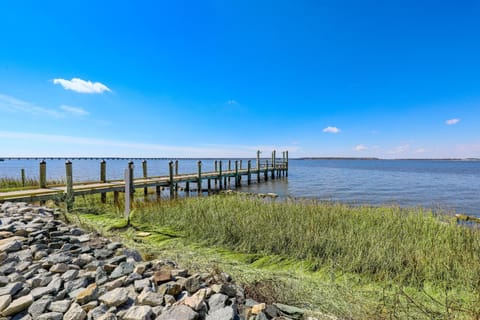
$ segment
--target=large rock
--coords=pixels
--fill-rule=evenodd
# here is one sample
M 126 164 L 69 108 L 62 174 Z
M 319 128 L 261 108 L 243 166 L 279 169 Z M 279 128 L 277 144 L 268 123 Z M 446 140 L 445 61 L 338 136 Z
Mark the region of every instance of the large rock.
M 99 300 L 108 306 L 113 307 L 111 306 L 117 307 L 121 305 L 127 301 L 128 299 L 128 290 L 125 288 L 117 288 L 111 291 L 110 291 L 99 297 Z
M 149 306 L 134 306 L 129 309 L 123 317 L 124 320 L 150 320 L 150 319 L 153 315 L 152 308 Z M 170 320 L 174 320 L 171 317 Z M 185 320 L 187 320 L 186 317 Z
M 211 313 L 217 310 L 224 308 L 227 300 L 228 300 L 228 296 L 218 293 L 213 295 L 212 295 L 208 301 L 210 312 Z
M 85 289 L 80 292 L 76 297 L 76 302 L 80 304 L 81 305 L 93 300 L 97 298 L 97 292 L 98 294 L 97 285 L 95 284 L 91 284 Z
M 63 318 L 63 320 L 84 320 L 87 316 L 86 312 L 82 309 L 80 305 L 76 303 L 73 303 L 65 314 Z
M 33 302 L 28 309 L 29 314 L 33 317 L 35 318 L 39 316 L 44 313 L 48 306 L 53 300 L 53 296 L 44 296 L 39 299 Z
M 208 314 L 207 315 L 206 320 L 233 320 L 235 316 L 235 314 L 234 310 L 231 306 L 227 306 L 227 307 L 222 308 Z
M 184 305 L 175 305 L 168 309 L 163 312 L 162 313 L 156 320 L 194 320 L 198 318 L 199 314 L 194 311 L 189 307 Z
M 132 263 L 126 262 L 121 262 L 114 270 L 111 274 L 110 277 L 111 279 L 115 279 L 123 276 L 128 275 L 133 272 L 134 268 L 134 266 Z
M 302 319 L 303 315 L 305 312 L 305 310 L 296 307 L 278 303 L 276 303 L 272 304 L 280 311 L 280 313 L 294 319 Z
M 14 295 L 23 288 L 23 283 L 21 282 L 13 282 L 15 283 L 10 283 L 4 287 L 1 287 L 0 290 L 0 296 L 5 295 L 9 295 L 13 296 Z
M 162 305 L 165 296 L 159 293 L 150 291 L 149 289 L 144 289 L 140 295 L 138 295 L 137 300 L 138 304 L 143 305 L 148 305 L 153 307 Z
M 68 300 L 63 300 L 51 302 L 48 308 L 50 311 L 55 312 L 65 313 L 69 308 L 71 303 L 71 300 L 66 299 Z
M 15 315 L 15 314 L 27 309 L 33 302 L 34 300 L 32 295 L 28 295 L 21 297 L 11 302 L 8 307 L 4 309 L 1 313 L 2 316 L 8 316 Z
M 63 318 L 63 314 L 58 312 L 48 312 L 50 313 L 45 313 L 36 318 L 36 320 L 62 320 Z
M 12 297 L 9 295 L 2 295 L 4 296 L 0 296 L 0 312 L 6 308 L 11 302 L 12 301 Z

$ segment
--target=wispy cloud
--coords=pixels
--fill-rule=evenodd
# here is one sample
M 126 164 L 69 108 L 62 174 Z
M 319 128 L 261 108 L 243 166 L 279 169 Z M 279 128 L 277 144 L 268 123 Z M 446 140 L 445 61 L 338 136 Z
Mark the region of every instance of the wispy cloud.
M 418 153 L 424 153 L 427 151 L 423 148 L 417 148 L 415 152 Z
M 89 112 L 84 109 L 80 107 L 76 107 L 65 105 L 61 105 L 60 108 L 61 109 L 65 112 L 69 114 L 71 114 L 75 116 L 85 116 L 89 114 Z
M 8 95 L 0 94 L 0 110 L 11 112 L 17 112 L 28 113 L 34 115 L 46 115 L 52 117 L 58 118 L 62 118 L 63 116 L 62 112 L 52 109 L 42 107 L 26 101 L 24 101 Z
M 454 119 L 449 119 L 444 122 L 448 125 L 454 125 L 460 122 L 460 119 L 458 118 L 452 118 Z
M 63 88 L 67 90 L 71 90 L 80 93 L 102 93 L 106 91 L 108 92 L 112 91 L 107 86 L 99 82 L 95 82 L 87 81 L 77 78 L 72 78 L 71 80 L 67 80 L 59 78 L 53 80 L 53 84 L 60 84 Z
M 356 151 L 363 151 L 368 149 L 368 147 L 364 145 L 360 144 L 358 145 L 353 149 Z
M 258 145 L 254 146 L 242 145 L 206 145 L 194 147 L 192 146 L 175 146 L 128 141 L 61 135 L 8 131 L 0 131 L 0 150 L 2 147 L 2 142 L 7 141 L 15 141 L 36 145 L 40 142 L 49 144 L 51 153 L 47 155 L 62 156 L 116 156 L 163 157 L 254 157 L 256 150 L 262 150 L 262 157 L 269 157 L 272 150 L 277 149 L 277 157 L 281 156 L 281 150 L 297 151 L 300 147 L 278 146 L 262 146 Z M 32 154 L 24 154 L 30 156 L 45 156 L 45 154 L 38 155 Z M 10 156 L 19 156 L 17 153 Z
M 229 105 L 238 105 L 238 102 L 235 100 L 228 100 L 226 103 Z
M 325 128 L 324 127 L 323 132 L 329 133 L 333 133 L 335 134 L 340 132 L 341 131 L 339 128 L 332 126 L 334 127 L 330 126 L 329 126 Z
M 386 153 L 390 154 L 401 154 L 407 152 L 410 148 L 409 144 L 406 144 L 398 146 L 391 150 Z

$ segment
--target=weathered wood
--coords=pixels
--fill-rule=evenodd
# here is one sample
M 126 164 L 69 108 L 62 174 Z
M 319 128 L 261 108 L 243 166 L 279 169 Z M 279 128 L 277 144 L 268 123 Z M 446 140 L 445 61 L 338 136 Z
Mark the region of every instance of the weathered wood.
M 260 150 L 257 150 L 256 164 L 257 170 L 257 183 L 261 182 L 260 181 L 260 152 L 261 154 Z
M 247 165 L 247 184 L 250 185 L 251 183 L 251 160 L 248 160 Z
M 274 149 L 272 152 L 272 163 L 271 178 L 274 179 L 275 179 L 275 173 L 276 157 L 276 152 Z
M 177 160 L 175 160 L 175 176 L 178 176 L 179 172 L 179 161 Z M 175 189 L 174 187 L 175 195 L 178 196 L 178 183 L 175 183 Z
M 40 162 L 39 169 L 39 187 L 42 188 L 46 188 L 47 183 L 45 182 L 47 181 L 46 176 L 46 164 L 45 160 L 43 160 Z
M 231 171 L 231 160 L 228 160 L 228 171 Z M 231 183 L 231 178 L 229 174 L 228 179 L 228 186 L 230 189 Z
M 102 183 L 106 183 L 107 182 L 106 177 L 106 161 L 104 160 L 103 159 L 100 163 L 100 180 Z M 101 201 L 102 203 L 106 203 L 106 194 L 107 193 L 103 192 L 101 194 Z
M 143 175 L 144 179 L 147 179 L 148 177 L 148 173 L 147 162 L 148 161 L 144 160 L 142 162 L 142 167 Z M 144 196 L 147 196 L 148 194 L 148 187 L 144 187 Z
M 170 161 L 169 164 L 169 180 L 170 194 L 170 198 L 173 199 L 175 198 L 174 181 L 174 174 L 173 161 Z M 176 188 L 178 188 L 177 186 Z
M 220 159 L 219 164 L 219 172 L 218 176 L 219 182 L 219 189 L 222 190 L 223 188 L 222 183 L 223 185 L 222 180 L 222 162 Z
M 268 181 L 268 160 L 266 160 L 265 163 L 264 178 L 265 181 Z
M 199 160 L 197 163 L 198 178 L 197 185 L 197 192 L 198 196 L 202 196 L 202 162 Z
M 114 197 L 113 202 L 114 200 L 114 205 L 117 206 L 119 205 L 119 193 L 118 191 L 114 191 L 113 195 Z
M 235 186 L 238 187 L 240 186 L 239 173 L 239 163 L 237 159 L 235 162 Z
M 218 171 L 218 162 L 216 159 L 214 162 L 214 170 L 216 174 Z M 216 190 L 218 187 L 218 179 L 216 178 L 214 178 L 214 184 Z
M 188 197 L 190 194 L 190 183 L 188 180 L 185 184 L 185 189 L 184 187 L 185 195 Z
M 134 165 L 133 161 L 130 161 L 128 164 L 129 176 L 129 186 L 128 190 L 126 189 L 125 188 L 125 193 L 129 192 L 130 194 L 131 201 L 133 201 L 134 197 L 135 190 L 134 181 Z
M 209 177 L 207 180 L 207 189 L 209 195 L 211 192 L 211 180 Z
M 25 187 L 26 180 L 25 175 L 25 169 L 22 168 L 21 171 L 21 175 L 22 187 Z
M 158 184 L 156 187 L 155 185 L 156 191 L 157 200 L 158 199 L 162 198 L 161 197 L 161 188 Z
M 131 206 L 131 194 L 132 194 L 129 190 L 133 181 L 131 180 L 132 176 L 131 173 L 133 166 L 129 165 L 131 164 L 129 162 L 128 168 L 124 170 L 125 188 L 125 197 L 124 214 L 124 218 L 129 222 Z
M 65 164 L 66 172 L 66 196 L 65 200 L 66 206 L 67 211 L 71 211 L 73 208 L 74 199 L 73 186 L 73 181 L 72 162 L 68 159 Z
M 285 170 L 285 174 L 287 178 L 288 176 L 288 164 L 289 160 L 288 151 L 289 150 L 285 151 L 286 159 L 285 168 L 286 168 Z
M 244 160 L 239 160 L 239 170 L 242 170 L 243 166 L 242 167 L 243 161 Z

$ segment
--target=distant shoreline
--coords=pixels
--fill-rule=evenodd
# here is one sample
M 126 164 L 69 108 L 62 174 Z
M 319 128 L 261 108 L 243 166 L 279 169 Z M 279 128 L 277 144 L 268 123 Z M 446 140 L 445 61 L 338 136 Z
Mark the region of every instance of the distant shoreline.
M 304 157 L 300 158 L 293 158 L 290 160 L 402 160 L 413 161 L 411 160 L 418 161 L 480 161 L 480 158 L 395 158 L 391 159 L 371 157 Z

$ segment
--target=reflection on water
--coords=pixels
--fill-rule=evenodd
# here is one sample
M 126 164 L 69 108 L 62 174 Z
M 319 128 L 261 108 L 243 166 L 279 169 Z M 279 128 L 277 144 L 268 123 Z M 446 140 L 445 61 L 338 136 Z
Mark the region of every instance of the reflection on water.
M 397 204 L 403 206 L 419 206 L 438 208 L 480 216 L 480 161 L 396 160 L 291 160 L 289 164 L 290 171 L 288 179 L 270 180 L 264 183 L 247 186 L 244 178 L 242 191 L 262 193 L 274 192 L 282 196 L 301 197 L 358 204 Z M 20 178 L 20 169 L 25 168 L 27 178 L 38 178 L 38 160 L 7 160 L 0 163 L 0 177 Z M 99 180 L 100 160 L 73 160 L 74 181 L 90 181 Z M 108 160 L 107 165 L 107 176 L 108 180 L 121 179 L 128 160 Z M 48 160 L 47 165 L 47 177 L 52 180 L 63 179 L 65 175 L 64 160 Z M 168 160 L 149 160 L 148 165 L 149 176 L 168 175 Z M 179 160 L 179 173 L 197 172 L 197 162 L 192 160 Z M 202 165 L 202 172 L 213 171 L 214 166 L 212 160 L 203 160 Z M 135 177 L 143 177 L 141 161 L 135 161 Z M 225 170 L 227 161 L 223 161 L 223 167 Z M 256 182 L 256 175 L 251 179 Z M 256 166 L 253 159 L 252 168 Z M 191 188 L 197 188 L 194 183 Z

